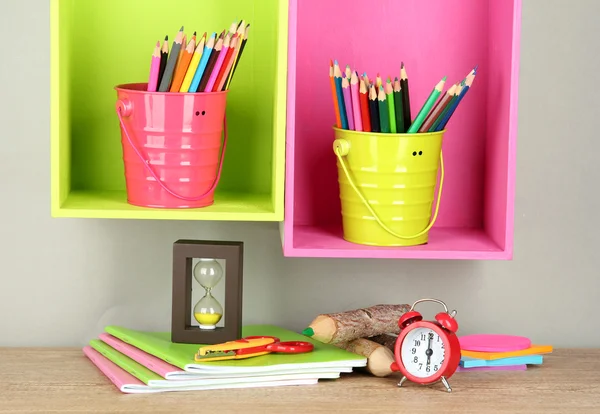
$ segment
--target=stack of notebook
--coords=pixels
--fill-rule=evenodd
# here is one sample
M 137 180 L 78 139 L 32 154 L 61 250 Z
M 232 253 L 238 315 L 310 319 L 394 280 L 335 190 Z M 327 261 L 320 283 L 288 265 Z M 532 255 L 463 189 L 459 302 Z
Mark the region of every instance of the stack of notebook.
M 342 373 L 352 372 L 353 368 L 366 366 L 366 358 L 343 350 L 331 345 L 321 343 L 289 330 L 269 325 L 251 325 L 243 328 L 243 336 L 263 335 L 276 337 L 283 341 L 306 341 L 314 344 L 314 350 L 308 353 L 296 354 L 273 353 L 245 359 L 204 362 L 196 362 L 193 358 L 201 345 L 171 343 L 169 332 L 143 332 L 116 326 L 108 326 L 98 339 L 94 339 L 83 349 L 84 353 L 101 372 L 123 393 L 151 393 L 173 391 L 185 391 L 317 384 L 320 379 L 338 379 Z
M 479 371 L 513 371 L 526 370 L 528 365 L 541 365 L 543 362 L 543 355 L 552 352 L 552 346 L 548 345 L 539 345 L 531 344 L 528 338 L 502 335 L 472 335 L 474 336 L 461 338 L 461 358 L 458 372 Z

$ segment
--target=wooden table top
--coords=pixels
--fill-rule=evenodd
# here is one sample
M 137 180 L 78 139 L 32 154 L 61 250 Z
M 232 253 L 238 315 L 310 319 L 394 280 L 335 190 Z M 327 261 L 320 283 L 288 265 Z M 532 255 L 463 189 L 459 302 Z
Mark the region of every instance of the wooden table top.
M 82 353 L 81 349 L 67 348 L 0 348 L 0 413 L 102 412 L 163 413 L 183 413 L 200 412 L 221 414 L 226 413 L 324 413 L 349 412 L 462 413 L 569 413 L 600 412 L 600 349 L 562 349 L 546 356 L 543 365 L 529 367 L 528 371 L 510 372 L 480 372 L 456 373 L 450 380 L 453 391 L 447 394 L 442 384 L 426 387 L 407 382 L 402 388 L 397 388 L 398 376 L 378 378 L 361 373 L 343 374 L 341 379 L 322 381 L 317 385 L 288 387 L 165 393 L 140 395 L 122 394 Z

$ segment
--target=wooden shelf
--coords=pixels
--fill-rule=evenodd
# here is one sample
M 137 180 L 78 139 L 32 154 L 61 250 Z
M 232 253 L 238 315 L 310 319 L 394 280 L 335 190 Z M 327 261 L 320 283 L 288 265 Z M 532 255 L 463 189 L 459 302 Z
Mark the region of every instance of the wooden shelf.
M 221 0 L 173 0 L 165 7 L 151 4 L 144 0 L 58 0 L 51 3 L 51 195 L 53 217 L 131 218 L 247 221 L 281 221 L 283 217 L 285 161 L 285 122 L 288 4 L 283 0 L 231 0 L 225 8 Z M 169 33 L 171 39 L 182 24 L 187 34 L 220 31 L 242 17 L 251 25 L 250 36 L 227 99 L 228 142 L 222 174 L 215 195 L 215 203 L 209 207 L 177 211 L 129 206 L 126 201 L 123 156 L 118 118 L 115 111 L 117 96 L 114 86 L 121 84 L 147 81 L 151 53 L 155 42 Z M 140 22 L 133 25 L 132 15 Z
M 387 18 L 373 20 L 359 11 L 365 4 L 351 0 L 343 8 L 336 4 L 314 0 L 290 0 L 289 19 L 286 180 L 285 223 L 281 226 L 284 256 L 297 257 L 414 258 L 431 259 L 512 259 L 516 154 L 518 84 L 521 0 L 459 0 L 438 3 L 434 8 L 428 2 L 373 0 L 368 6 L 388 16 L 401 16 L 400 20 Z M 478 65 L 476 82 L 448 125 L 444 138 L 445 181 L 437 221 L 430 232 L 429 242 L 423 246 L 378 248 L 346 242 L 342 237 L 342 226 L 336 158 L 332 149 L 335 119 L 327 70 L 330 59 L 337 59 L 343 67 L 347 64 L 374 77 L 379 71 L 383 77 L 400 77 L 400 62 L 406 63 L 409 79 L 413 118 L 436 83 L 445 75 L 453 83 L 463 78 L 474 66 Z
M 400 377 L 395 375 L 379 379 L 362 373 L 342 374 L 341 379 L 320 381 L 317 385 L 243 389 L 229 390 L 174 392 L 142 396 L 124 395 L 76 348 L 0 348 L 0 390 L 0 413 L 27 412 L 101 412 L 161 413 L 173 411 L 174 405 L 182 412 L 195 412 L 199 407 L 208 412 L 232 413 L 243 412 L 278 413 L 340 412 L 348 413 L 381 412 L 398 412 L 401 405 L 402 412 L 485 413 L 548 413 L 595 412 L 600 396 L 600 349 L 559 349 L 544 357 L 543 365 L 529 367 L 527 371 L 503 372 L 458 372 L 448 380 L 454 390 L 449 395 L 440 384 L 421 386 L 408 382 L 401 388 L 396 387 Z

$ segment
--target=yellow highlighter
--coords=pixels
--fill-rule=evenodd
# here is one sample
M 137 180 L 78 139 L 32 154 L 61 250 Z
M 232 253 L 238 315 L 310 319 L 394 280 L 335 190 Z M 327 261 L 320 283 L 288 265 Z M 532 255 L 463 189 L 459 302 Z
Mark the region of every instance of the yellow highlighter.
M 248 358 L 263 355 L 274 352 L 279 353 L 302 353 L 312 351 L 314 347 L 312 343 L 299 341 L 281 342 L 278 338 L 270 336 L 249 336 L 242 339 L 215 345 L 210 345 L 199 348 L 195 356 L 195 361 L 202 362 Z

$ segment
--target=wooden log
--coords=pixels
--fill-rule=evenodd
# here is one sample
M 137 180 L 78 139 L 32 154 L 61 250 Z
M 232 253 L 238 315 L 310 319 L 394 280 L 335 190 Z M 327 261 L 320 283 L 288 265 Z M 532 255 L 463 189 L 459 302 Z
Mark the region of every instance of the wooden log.
M 356 354 L 366 357 L 367 361 L 366 371 L 377 377 L 384 377 L 389 375 L 393 372 L 391 366 L 394 362 L 394 355 L 392 351 L 386 347 L 370 340 L 365 338 L 359 338 L 349 342 L 336 343 L 335 346 Z
M 380 334 L 382 335 L 378 335 L 368 338 L 372 341 L 384 346 L 394 352 L 397 339 L 398 335 L 388 334 Z
M 410 309 L 410 304 L 391 305 L 381 304 L 376 306 L 337 313 L 318 315 L 302 333 L 324 343 L 330 343 L 334 344 L 342 342 L 349 342 L 356 339 L 369 337 L 386 333 L 399 333 L 398 321 L 400 317 Z

